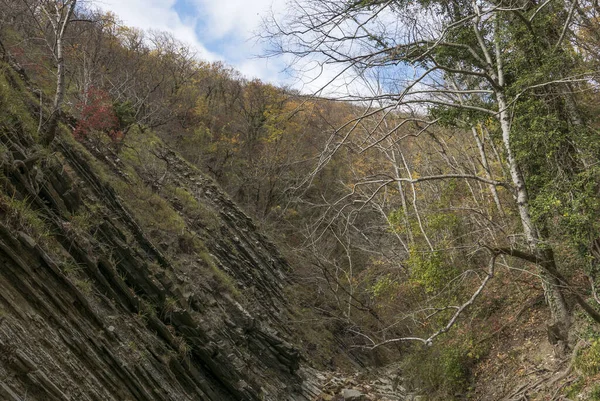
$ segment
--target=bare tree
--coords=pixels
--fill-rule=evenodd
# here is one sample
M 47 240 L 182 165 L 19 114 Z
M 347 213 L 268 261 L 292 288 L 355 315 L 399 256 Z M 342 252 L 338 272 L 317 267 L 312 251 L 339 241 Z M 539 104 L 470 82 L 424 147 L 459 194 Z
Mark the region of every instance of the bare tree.
M 56 65 L 56 88 L 53 103 L 52 112 L 46 124 L 43 142 L 47 144 L 51 143 L 54 139 L 62 109 L 65 92 L 65 73 L 66 69 L 64 52 L 65 40 L 65 36 L 69 25 L 72 21 L 77 0 L 43 0 L 28 4 L 29 10 L 41 33 L 45 34 L 46 43 L 50 50 Z
M 411 186 L 438 180 L 459 179 L 482 183 L 490 186 L 497 208 L 502 210 L 495 187 L 504 186 L 511 191 L 520 220 L 522 243 L 513 243 L 509 246 L 488 246 L 492 251 L 491 266 L 481 285 L 469 300 L 458 308 L 441 333 L 450 328 L 459 316 L 477 297 L 492 275 L 495 258 L 499 255 L 506 255 L 537 264 L 552 316 L 550 324 L 558 327 L 564 340 L 571 321 L 570 312 L 564 296 L 564 289 L 574 294 L 575 299 L 591 317 L 600 323 L 600 314 L 592 308 L 559 271 L 548 239 L 532 217 L 530 195 L 522 165 L 515 148 L 518 133 L 512 128 L 519 100 L 532 93 L 565 95 L 565 87 L 592 83 L 593 71 L 572 74 L 570 70 L 554 68 L 551 76 L 528 71 L 525 83 L 519 82 L 515 68 L 518 56 L 515 25 L 530 33 L 528 45 L 537 51 L 530 62 L 533 69 L 544 70 L 544 54 L 556 54 L 567 42 L 576 2 L 548 1 L 538 5 L 530 2 L 460 1 L 401 2 L 392 0 L 343 1 L 323 0 L 296 0 L 289 3 L 289 13 L 281 19 L 273 18 L 265 24 L 265 37 L 272 45 L 272 55 L 284 54 L 292 57 L 291 66 L 314 64 L 319 71 L 334 71 L 332 78 L 315 92 L 339 100 L 351 101 L 363 105 L 363 113 L 337 130 L 313 174 L 318 173 L 358 130 L 364 119 L 379 116 L 369 133 L 379 143 L 390 137 L 398 138 L 398 127 L 410 122 L 426 127 L 451 119 L 465 121 L 473 131 L 484 167 L 483 176 L 464 172 L 426 176 L 378 178 L 367 181 L 379 191 L 387 185 L 407 184 Z M 510 182 L 492 178 L 483 145 L 475 128 L 479 121 L 489 121 L 498 129 L 502 139 L 503 151 Z M 327 85 L 341 81 L 356 83 L 356 78 L 377 76 L 380 91 L 370 92 L 356 84 L 347 86 L 345 92 L 327 90 Z M 554 14 L 562 23 L 558 34 L 551 33 L 541 16 Z M 386 119 L 392 115 L 405 121 L 381 131 Z M 436 335 L 417 340 L 429 343 Z

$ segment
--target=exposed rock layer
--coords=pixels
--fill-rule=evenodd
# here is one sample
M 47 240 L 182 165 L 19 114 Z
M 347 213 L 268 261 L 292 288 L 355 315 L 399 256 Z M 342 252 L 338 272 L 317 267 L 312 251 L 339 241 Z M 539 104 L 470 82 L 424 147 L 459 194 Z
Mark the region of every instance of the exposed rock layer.
M 210 222 L 188 215 L 175 196 L 163 196 L 186 223 L 183 233 L 161 248 L 142 227 L 103 174 L 119 174 L 119 161 L 104 160 L 100 164 L 82 146 L 61 139 L 49 155 L 20 124 L 6 125 L 0 122 L 3 176 L 0 209 L 0 399 L 9 401 L 62 400 L 311 400 L 316 393 L 298 350 L 286 341 L 286 320 L 290 314 L 283 293 L 288 267 L 275 248 L 217 186 L 170 151 L 162 149 L 161 158 L 167 165 L 172 184 L 185 188 L 208 213 Z M 199 256 L 184 248 L 187 241 L 201 241 L 207 253 Z M 12 72 L 5 68 L 6 82 L 12 82 L 16 94 L 19 86 Z M 83 216 L 84 224 L 73 216 Z

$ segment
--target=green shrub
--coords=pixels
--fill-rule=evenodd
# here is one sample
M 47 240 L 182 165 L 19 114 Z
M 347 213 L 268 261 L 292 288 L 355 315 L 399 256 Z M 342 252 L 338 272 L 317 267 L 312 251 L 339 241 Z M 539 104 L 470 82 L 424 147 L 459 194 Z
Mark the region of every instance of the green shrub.
M 4 218 L 9 225 L 16 230 L 25 232 L 26 233 L 37 241 L 48 238 L 50 234 L 49 230 L 37 211 L 31 208 L 31 204 L 27 199 L 21 200 L 14 197 L 10 197 L 0 194 L 0 213 L 4 214 Z
M 571 384 L 565 387 L 564 392 L 568 399 L 575 399 L 581 392 L 581 391 L 584 387 L 585 383 L 583 379 L 579 378 L 576 380 Z
M 220 225 L 220 220 L 216 212 L 212 211 L 209 206 L 204 204 L 195 198 L 189 190 L 175 185 L 167 184 L 165 187 L 165 194 L 169 194 L 167 196 L 175 197 L 181 205 L 182 211 L 185 215 L 194 220 L 198 220 L 202 225 L 211 229 L 217 229 Z M 176 200 L 173 197 L 172 200 Z
M 397 280 L 394 279 L 391 274 L 386 274 L 386 275 L 378 277 L 375 283 L 370 287 L 369 291 L 374 299 L 381 301 L 387 300 L 392 301 L 394 300 L 398 292 L 400 285 Z
M 600 339 L 597 339 L 592 342 L 590 346 L 586 348 L 579 351 L 576 357 L 575 362 L 575 366 L 580 372 L 586 376 L 593 376 L 600 373 Z
M 0 63 L 0 131 L 5 130 L 10 131 L 25 132 L 35 137 L 37 133 L 37 123 L 28 110 L 25 97 L 29 92 L 23 85 L 21 80 L 15 77 L 12 69 L 3 63 Z M 13 88 L 12 83 L 16 83 L 17 88 Z
M 595 385 L 592 389 L 589 395 L 589 400 L 592 401 L 600 401 L 600 385 Z
M 241 299 L 241 293 L 237 286 L 234 278 L 224 271 L 219 268 L 214 261 L 214 258 L 208 252 L 204 246 L 204 250 L 197 253 L 197 255 L 208 268 L 219 290 L 225 291 L 237 299 Z
M 408 385 L 412 388 L 431 395 L 436 399 L 451 400 L 458 395 L 463 395 L 468 391 L 470 379 L 471 369 L 485 350 L 475 346 L 471 340 L 453 339 L 449 341 L 439 342 L 430 347 L 424 347 L 420 345 L 411 351 L 403 361 L 403 374 Z
M 172 234 L 179 234 L 184 232 L 185 226 L 185 222 L 169 204 L 166 200 L 141 183 L 129 184 L 119 180 L 114 180 L 112 183 L 118 193 L 123 199 L 142 227 L 148 230 L 156 229 L 162 232 Z
M 434 293 L 439 291 L 453 279 L 457 273 L 457 269 L 444 263 L 444 256 L 439 252 L 424 252 L 419 250 L 415 247 L 411 247 L 410 251 L 410 255 L 406 263 L 410 270 L 411 276 L 411 280 L 424 288 L 427 293 Z

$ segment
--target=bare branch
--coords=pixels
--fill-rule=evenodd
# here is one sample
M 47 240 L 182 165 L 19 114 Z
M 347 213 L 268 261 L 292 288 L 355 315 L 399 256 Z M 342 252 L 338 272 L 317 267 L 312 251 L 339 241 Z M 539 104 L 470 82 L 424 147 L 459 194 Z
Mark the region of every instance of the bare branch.
M 429 346 L 433 345 L 433 340 L 439 336 L 449 331 L 456 323 L 461 314 L 476 301 L 489 281 L 494 275 L 496 258 L 499 254 L 493 253 L 490 259 L 487 273 L 477 289 L 467 301 L 457 308 L 455 312 L 444 327 L 441 328 L 427 338 L 415 337 L 403 337 L 386 340 L 375 344 L 367 348 L 372 350 L 388 344 L 400 342 L 413 341 L 417 341 Z
M 474 175 L 464 174 L 443 174 L 441 175 L 427 176 L 415 178 L 414 179 L 408 178 L 392 178 L 385 180 L 371 180 L 367 181 L 357 184 L 358 185 L 378 183 L 377 184 L 385 183 L 398 182 L 417 183 L 421 182 L 430 181 L 452 179 L 461 179 L 474 180 L 482 182 L 487 184 L 509 188 L 511 188 L 509 184 L 505 182 L 501 181 L 494 180 Z

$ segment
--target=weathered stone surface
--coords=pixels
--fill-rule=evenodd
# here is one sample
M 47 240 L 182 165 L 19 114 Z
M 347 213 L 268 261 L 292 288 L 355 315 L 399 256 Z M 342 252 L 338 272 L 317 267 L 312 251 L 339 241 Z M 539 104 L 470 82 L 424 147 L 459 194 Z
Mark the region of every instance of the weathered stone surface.
M 10 205 L 0 206 L 0 400 L 152 401 L 226 400 L 305 401 L 315 399 L 319 392 L 314 380 L 314 372 L 303 366 L 300 354 L 287 337 L 288 306 L 283 294 L 288 266 L 271 243 L 259 232 L 253 222 L 212 182 L 172 153 L 165 151 L 164 156 L 171 166 L 169 179 L 176 185 L 183 186 L 210 211 L 211 222 L 187 214 L 176 199 L 166 198 L 186 221 L 186 234 L 202 242 L 218 269 L 232 278 L 231 288 L 220 287 L 208 278 L 206 257 L 185 257 L 173 251 L 172 246 L 186 247 L 185 239 L 164 242 L 164 249 L 154 242 L 106 179 L 101 179 L 98 169 L 104 169 L 103 174 L 127 179 L 126 174 L 113 170 L 120 165 L 117 161 L 96 160 L 82 148 L 66 141 L 57 143 L 54 154 L 40 161 L 42 181 L 33 183 L 27 171 L 10 168 L 12 160 L 24 160 L 38 148 L 28 131 L 6 136 L 0 120 L 0 138 L 4 171 L 0 181 L 1 189 L 9 198 L 24 202 L 46 227 L 45 234 L 21 227 L 6 213 Z M 78 226 L 73 219 L 77 215 L 94 219 Z
M 397 383 L 397 367 L 390 366 L 368 374 L 362 374 L 358 372 L 352 375 L 347 376 L 334 372 L 318 372 L 313 375 L 321 384 L 319 396 L 317 398 L 318 401 L 346 401 L 347 398 L 358 397 L 357 399 L 365 401 L 410 401 L 414 395 L 408 394 L 406 390 Z
M 342 389 L 341 394 L 344 400 L 345 401 L 362 401 L 366 400 L 366 398 L 364 394 L 357 390 L 353 389 Z

